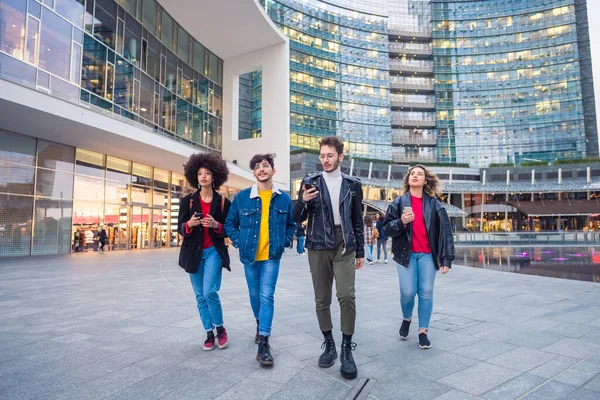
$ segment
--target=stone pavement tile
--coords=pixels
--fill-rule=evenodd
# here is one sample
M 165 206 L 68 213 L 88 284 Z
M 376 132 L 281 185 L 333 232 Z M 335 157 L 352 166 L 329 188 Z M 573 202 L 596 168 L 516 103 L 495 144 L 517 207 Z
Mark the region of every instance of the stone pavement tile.
M 487 360 L 507 352 L 514 350 L 517 346 L 491 340 L 481 340 L 458 349 L 452 350 L 453 353 L 466 357 L 483 361 Z
M 521 328 L 511 327 L 498 327 L 500 328 L 495 328 L 473 334 L 473 341 L 484 340 L 489 340 L 500 341 L 505 342 L 513 338 L 523 336 L 529 334 L 527 331 Z
M 295 333 L 295 334 L 280 336 L 279 335 L 271 337 L 270 342 L 271 346 L 278 349 L 283 349 L 300 345 L 310 343 L 320 346 L 322 341 L 304 333 Z
M 70 334 L 53 338 L 51 340 L 67 344 L 73 343 L 88 339 L 94 336 L 86 334 L 80 333 L 72 333 L 74 334 Z
M 304 367 L 304 365 L 296 367 L 283 366 L 279 364 L 280 359 L 276 359 L 275 363 L 272 367 L 268 368 L 261 368 L 257 370 L 253 373 L 249 375 L 247 379 L 251 379 L 259 381 L 270 382 L 280 384 L 282 385 L 285 384 L 300 372 Z
M 553 320 L 546 318 L 533 318 L 519 323 L 514 326 L 517 328 L 521 328 L 528 331 L 533 331 L 540 332 L 558 325 L 561 325 L 561 322 Z
M 218 400 L 235 400 L 239 399 L 250 400 L 266 400 L 283 386 L 283 384 L 261 381 L 249 378 L 245 378 L 237 384 L 232 387 L 224 393 L 217 397 Z
M 589 381 L 584 387 L 584 389 L 593 391 L 598 392 L 600 392 L 600 374 L 597 375 L 597 376 L 590 380 Z
M 563 323 L 550 328 L 549 328 L 544 331 L 556 334 L 560 335 L 564 337 L 576 338 L 580 338 L 591 332 L 597 330 L 593 327 L 588 326 L 569 323 Z
M 504 367 L 513 369 L 521 372 L 525 372 L 535 368 L 559 356 L 555 355 L 557 354 L 548 353 L 538 350 L 521 347 L 490 359 L 486 362 Z
M 557 375 L 568 369 L 578 362 L 578 360 L 574 358 L 563 356 L 559 356 L 551 360 L 528 372 L 530 373 L 547 379 L 552 378 Z
M 539 388 L 533 392 L 524 397 L 523 399 L 530 400 L 549 400 L 576 399 L 573 397 L 571 397 L 576 388 L 559 382 L 550 381 Z
M 238 357 L 228 361 L 220 363 L 210 370 L 205 372 L 207 376 L 227 380 L 235 384 L 248 377 L 260 369 L 261 367 L 255 357 L 255 353 L 252 354 Z M 277 359 L 277 354 L 274 352 L 273 356 L 276 361 Z
M 438 380 L 438 382 L 466 392 L 475 395 L 480 395 L 516 377 L 520 374 L 516 371 L 486 363 L 480 363 Z
M 147 332 L 127 337 L 127 340 L 142 343 L 150 343 L 160 341 L 160 339 L 179 333 L 187 329 L 168 326 L 163 326 Z
M 46 352 L 53 349 L 66 346 L 65 344 L 48 340 L 43 340 L 43 341 L 32 343 L 1 351 L 0 352 L 0 362 L 2 362 L 14 359 L 21 358 L 34 354 L 38 354 Z
M 120 331 L 136 335 L 138 334 L 142 334 L 158 328 L 154 327 L 141 325 L 134 325 L 126 328 L 120 329 Z
M 540 332 L 531 332 L 505 340 L 505 343 L 513 344 L 514 345 L 536 349 L 542 349 L 563 339 L 565 337 L 555 334 L 546 332 L 545 330 Z
M 179 321 L 175 323 L 171 324 L 171 326 L 181 328 L 190 328 L 199 327 L 201 326 L 201 322 L 198 316 L 197 316 Z M 228 310 L 228 315 L 230 315 L 232 310 Z
M 273 400 L 286 399 L 326 399 L 333 395 L 332 388 L 341 391 L 346 390 L 335 383 L 339 383 L 328 375 L 315 370 L 307 366 L 269 398 Z
M 600 345 L 590 343 L 580 339 L 567 338 L 548 346 L 541 350 L 548 352 L 575 358 L 582 359 L 600 349 Z
M 377 381 L 369 394 L 381 400 L 399 400 L 408 399 L 412 400 L 427 399 L 432 399 L 451 391 L 451 387 L 432 381 L 425 380 L 421 377 L 416 375 L 407 374 L 395 380 L 383 382 Z
M 472 336 L 465 333 L 441 331 L 436 329 L 430 329 L 430 333 L 428 336 L 434 348 L 446 351 L 451 351 L 465 346 L 471 344 L 475 341 Z
M 191 381 L 178 388 L 161 398 L 161 400 L 198 400 L 199 398 L 206 399 L 214 399 L 226 392 L 236 384 L 229 381 L 215 377 L 211 377 L 201 374 Z
M 600 364 L 593 363 L 588 361 L 584 361 L 570 368 L 554 379 L 555 381 L 570 385 L 571 386 L 577 387 L 581 386 L 585 384 L 595 376 L 600 373 Z
M 599 396 L 600 395 L 596 392 L 580 388 L 573 392 L 569 395 L 572 399 L 583 400 L 598 400 Z
M 523 374 L 507 382 L 502 384 L 491 390 L 483 394 L 482 397 L 489 400 L 494 400 L 515 399 L 535 388 L 546 380 L 543 378 L 535 375 L 527 374 Z
M 0 363 L 0 377 L 7 374 L 10 374 L 29 369 L 38 365 L 39 363 L 28 360 L 22 358 L 14 359 Z
M 177 389 L 195 379 L 197 375 L 197 371 L 185 368 L 175 367 L 159 372 L 144 380 L 134 384 L 116 393 L 116 396 L 127 400 L 136 398 L 143 399 L 157 399 L 162 397 Z
M 482 398 L 480 397 L 474 396 L 464 392 L 454 389 L 440 396 L 435 398 L 434 400 L 477 400 Z
M 433 381 L 436 381 L 444 377 L 455 373 L 478 363 L 478 361 L 446 352 L 436 355 L 424 361 L 413 364 L 408 369 L 410 372 Z

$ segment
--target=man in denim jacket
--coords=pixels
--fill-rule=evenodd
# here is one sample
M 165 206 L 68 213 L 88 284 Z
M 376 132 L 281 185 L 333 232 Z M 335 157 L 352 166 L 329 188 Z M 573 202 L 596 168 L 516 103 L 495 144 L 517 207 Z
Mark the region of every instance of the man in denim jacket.
M 225 229 L 234 247 L 239 249 L 240 259 L 244 266 L 252 309 L 257 322 L 257 330 L 255 341 L 258 345 L 257 359 L 261 365 L 273 365 L 273 358 L 270 351 L 269 340 L 274 311 L 274 293 L 279 271 L 280 261 L 285 245 L 292 239 L 296 229 L 293 217 L 293 207 L 289 195 L 279 190 L 273 182 L 274 170 L 274 154 L 257 154 L 250 160 L 250 166 L 258 183 L 240 192 L 234 198 L 225 223 Z

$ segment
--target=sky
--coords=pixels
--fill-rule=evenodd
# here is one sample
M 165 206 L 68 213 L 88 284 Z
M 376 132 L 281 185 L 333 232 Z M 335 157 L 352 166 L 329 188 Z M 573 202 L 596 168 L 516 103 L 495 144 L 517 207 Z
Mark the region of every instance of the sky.
M 592 60 L 594 83 L 595 100 L 597 120 L 600 124 L 600 46 L 600 0 L 587 0 L 588 14 Z M 599 131 L 599 138 L 600 136 L 600 129 Z

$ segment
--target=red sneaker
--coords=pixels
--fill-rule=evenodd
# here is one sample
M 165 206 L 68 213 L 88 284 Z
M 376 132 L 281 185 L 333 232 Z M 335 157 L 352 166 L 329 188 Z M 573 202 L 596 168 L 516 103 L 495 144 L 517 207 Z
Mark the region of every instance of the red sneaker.
M 208 339 L 204 342 L 203 349 L 203 350 L 208 351 L 210 351 L 214 349 L 215 345 L 215 340 L 214 335 L 213 337 L 207 338 Z
M 217 337 L 218 347 L 221 349 L 223 349 L 227 347 L 228 343 L 228 337 L 227 333 L 225 329 L 223 329 L 223 330 Z

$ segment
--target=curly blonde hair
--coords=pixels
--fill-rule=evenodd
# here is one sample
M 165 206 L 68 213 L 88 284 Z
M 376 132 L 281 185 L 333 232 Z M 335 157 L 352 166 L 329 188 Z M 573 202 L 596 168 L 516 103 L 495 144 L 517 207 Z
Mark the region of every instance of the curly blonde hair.
M 401 191 L 402 195 L 410 191 L 409 179 L 411 173 L 414 169 L 419 168 L 423 170 L 425 175 L 425 184 L 423 188 L 425 193 L 432 197 L 437 197 L 439 193 L 440 187 L 440 183 L 439 179 L 436 174 L 431 171 L 421 164 L 417 164 L 410 167 L 404 179 L 403 187 Z

